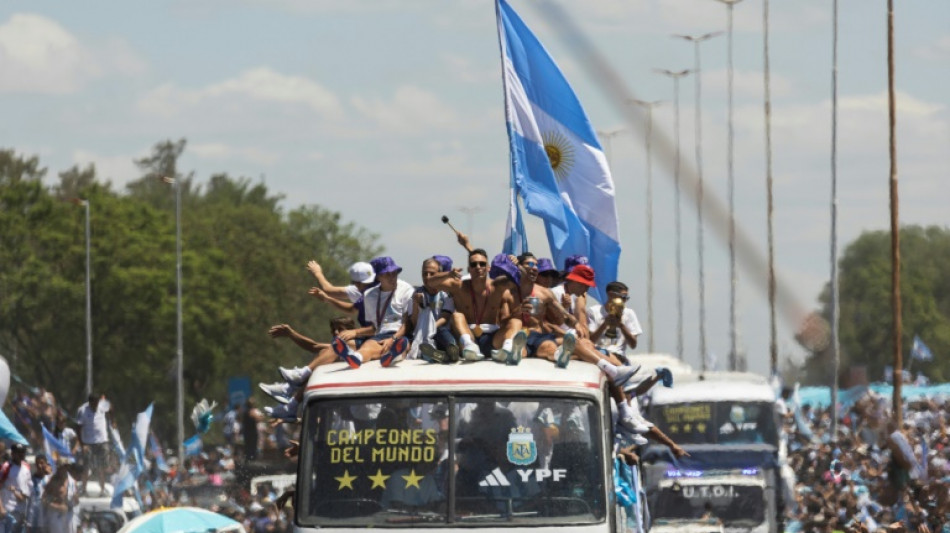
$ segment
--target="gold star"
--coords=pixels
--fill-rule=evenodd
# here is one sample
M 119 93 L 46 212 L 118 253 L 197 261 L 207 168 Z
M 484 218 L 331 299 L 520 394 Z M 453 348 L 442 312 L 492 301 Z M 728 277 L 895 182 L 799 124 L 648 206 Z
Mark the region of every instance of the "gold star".
M 372 485 L 371 489 L 380 488 L 386 489 L 385 483 L 391 476 L 387 475 L 383 475 L 379 468 L 374 476 L 366 476 L 372 481 Z
M 343 476 L 335 477 L 335 478 L 339 483 L 338 491 L 344 488 L 354 489 L 353 485 L 353 481 L 357 479 L 356 476 L 350 476 L 346 469 Z
M 406 482 L 405 488 L 407 489 L 412 486 L 414 486 L 418 489 L 420 489 L 419 481 L 421 481 L 425 476 L 420 476 L 415 473 L 414 469 L 412 469 L 409 476 L 401 476 Z

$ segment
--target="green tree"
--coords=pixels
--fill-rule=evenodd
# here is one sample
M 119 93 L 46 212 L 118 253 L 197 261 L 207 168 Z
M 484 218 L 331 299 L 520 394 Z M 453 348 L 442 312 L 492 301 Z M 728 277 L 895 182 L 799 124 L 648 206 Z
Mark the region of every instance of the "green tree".
M 98 179 L 95 166 L 67 168 L 53 187 L 44 185 L 45 170 L 37 157 L 24 157 L 11 150 L 0 150 L 0 354 L 17 356 L 13 371 L 27 383 L 52 388 L 69 411 L 83 402 L 86 370 L 85 315 L 85 249 L 84 210 L 68 201 L 80 197 L 91 204 L 93 354 L 95 388 L 111 396 L 121 428 L 152 400 L 157 404 L 153 423 L 163 435 L 175 435 L 176 304 L 174 188 L 159 178 L 174 177 L 182 187 L 182 246 L 185 403 L 188 410 L 200 397 L 225 401 L 226 379 L 234 375 L 248 375 L 257 382 L 276 379 L 276 365 L 296 365 L 310 358 L 290 343 L 269 339 L 265 333 L 272 324 L 288 322 L 320 339 L 328 336 L 327 320 L 336 313 L 306 294 L 313 281 L 305 267 L 308 260 L 318 259 L 332 279 L 345 282 L 347 264 L 382 253 L 374 235 L 321 207 L 306 206 L 284 213 L 281 195 L 270 192 L 264 184 L 222 173 L 211 176 L 203 186 L 197 186 L 193 173 L 180 170 L 179 161 L 187 143 L 183 140 L 158 142 L 150 155 L 136 161 L 143 175 L 120 193 Z
M 900 230 L 902 316 L 903 332 L 901 338 L 904 367 L 922 371 L 933 380 L 946 381 L 950 376 L 950 360 L 939 355 L 950 353 L 950 268 L 950 232 L 947 228 L 908 226 Z M 839 278 L 841 369 L 864 365 L 871 380 L 882 379 L 885 366 L 892 364 L 893 344 L 892 330 L 890 233 L 886 231 L 865 232 L 846 248 L 840 261 Z M 806 382 L 827 384 L 831 360 L 830 347 L 824 347 L 811 355 L 805 363 Z M 915 334 L 919 336 L 936 355 L 932 362 L 911 361 L 910 351 Z M 826 285 L 819 298 L 822 305 L 820 314 L 830 322 L 830 286 Z

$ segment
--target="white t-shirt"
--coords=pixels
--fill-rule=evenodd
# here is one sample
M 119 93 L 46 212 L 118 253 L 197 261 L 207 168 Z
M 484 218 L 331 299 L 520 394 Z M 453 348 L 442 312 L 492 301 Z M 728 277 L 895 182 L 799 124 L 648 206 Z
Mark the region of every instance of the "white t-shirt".
M 365 319 L 376 326 L 377 334 L 386 333 L 394 333 L 399 329 L 404 315 L 411 310 L 412 298 L 415 289 L 408 283 L 402 280 L 397 280 L 396 289 L 391 292 L 383 292 L 378 285 L 367 290 L 364 294 Z M 386 305 L 388 299 L 390 304 Z
M 570 295 L 570 305 L 564 307 L 562 299 L 565 293 L 566 293 L 564 284 L 561 284 L 549 289 L 552 293 L 555 301 L 563 307 L 569 314 L 574 315 L 577 299 L 576 295 Z M 558 325 L 564 330 L 570 329 L 566 322 Z
M 612 354 L 624 354 L 627 348 L 627 344 L 626 339 L 619 328 L 615 328 L 615 336 L 607 336 L 611 334 L 610 329 L 605 330 L 597 342 L 595 347 L 603 349 Z M 592 332 L 599 328 L 604 321 L 607 315 L 606 309 L 601 305 L 596 305 L 591 307 L 588 314 L 589 328 Z M 622 323 L 633 336 L 643 333 L 635 313 L 632 309 L 625 308 L 621 320 Z
M 11 512 L 18 509 L 18 505 L 26 505 L 26 500 L 21 501 L 17 499 L 14 490 L 18 491 L 29 498 L 32 488 L 32 476 L 28 464 L 24 461 L 20 464 L 10 464 L 7 477 L 0 488 L 0 499 L 6 512 Z
M 356 303 L 359 299 L 363 297 L 363 293 L 354 285 L 351 284 L 344 287 L 344 290 L 348 299 L 349 299 L 351 303 Z
M 108 429 L 106 415 L 110 408 L 109 403 L 104 400 L 100 400 L 95 411 L 92 410 L 87 402 L 80 407 L 77 413 L 77 419 L 81 429 L 81 437 L 83 444 L 99 444 L 108 442 Z

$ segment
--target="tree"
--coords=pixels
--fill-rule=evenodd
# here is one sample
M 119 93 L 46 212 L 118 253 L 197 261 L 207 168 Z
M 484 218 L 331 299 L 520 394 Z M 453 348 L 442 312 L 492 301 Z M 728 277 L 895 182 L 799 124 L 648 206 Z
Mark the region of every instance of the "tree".
M 950 378 L 950 361 L 938 355 L 950 353 L 950 268 L 950 231 L 946 228 L 909 226 L 901 229 L 901 281 L 903 334 L 901 339 L 904 367 L 922 371 L 933 380 L 944 381 Z M 892 332 L 890 235 L 887 231 L 865 232 L 847 247 L 840 262 L 840 324 L 841 368 L 865 365 L 871 380 L 882 379 L 885 366 L 892 365 L 893 341 Z M 827 384 L 832 355 L 829 347 L 824 347 L 811 355 L 806 362 L 806 382 Z M 920 336 L 936 356 L 932 362 L 913 361 L 909 356 L 914 335 Z M 830 322 L 830 285 L 827 285 L 819 297 L 822 307 L 819 313 Z

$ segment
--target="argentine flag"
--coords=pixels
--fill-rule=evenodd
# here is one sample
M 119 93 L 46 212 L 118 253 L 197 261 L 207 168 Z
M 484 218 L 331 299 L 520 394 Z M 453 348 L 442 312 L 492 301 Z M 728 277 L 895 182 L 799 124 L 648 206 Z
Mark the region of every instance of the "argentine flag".
M 620 252 L 614 187 L 604 152 L 579 101 L 558 67 L 541 44 L 505 0 L 497 0 L 496 7 L 505 92 L 505 108 L 510 147 L 512 187 L 521 197 L 528 212 L 543 219 L 555 264 L 561 266 L 569 255 L 580 254 L 587 256 L 596 274 L 597 287 L 595 295 L 600 302 L 606 301 L 605 285 L 616 279 Z

